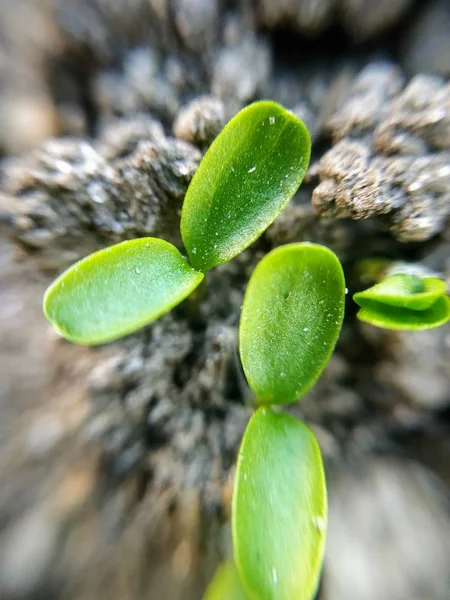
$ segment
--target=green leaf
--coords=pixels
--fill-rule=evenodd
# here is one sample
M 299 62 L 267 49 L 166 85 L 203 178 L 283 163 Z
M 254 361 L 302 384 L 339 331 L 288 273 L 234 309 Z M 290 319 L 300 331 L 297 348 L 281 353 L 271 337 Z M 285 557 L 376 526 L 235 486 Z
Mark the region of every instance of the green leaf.
M 219 566 L 214 575 L 202 600 L 249 600 L 249 597 L 245 591 L 236 568 L 233 562 L 229 561 Z
M 435 301 L 431 307 L 421 311 L 396 307 L 376 302 L 366 301 L 364 305 L 357 314 L 358 319 L 378 327 L 393 330 L 425 330 L 434 328 L 446 324 L 450 319 L 450 300 L 447 296 L 443 295 Z
M 258 600 L 312 600 L 319 578 L 324 551 L 327 514 L 327 502 L 325 476 L 319 447 L 313 434 L 306 425 L 288 415 L 264 407 L 258 409 L 248 424 L 239 453 L 232 506 L 232 527 L 235 561 L 243 583 Z
M 233 258 L 254 242 L 274 220 L 292 197 L 301 183 L 307 168 L 310 156 L 310 137 L 305 125 L 293 115 L 275 102 L 264 101 L 255 103 L 244 109 L 227 124 L 206 153 L 188 188 L 182 210 L 181 227 L 182 237 L 192 265 L 199 270 L 204 272 Z
M 114 340 L 135 331 L 158 318 L 186 298 L 204 278 L 203 274 L 193 269 L 174 246 L 162 240 L 154 238 L 142 238 L 131 241 L 126 241 L 95 253 L 73 265 L 50 286 L 44 297 L 44 313 L 52 325 L 69 341 L 87 345 L 98 344 Z
M 341 265 L 335 254 L 325 247 L 308 243 L 283 246 L 272 251 L 262 259 L 251 276 L 245 295 L 240 321 L 239 346 L 242 363 L 249 384 L 256 395 L 258 403 L 289 403 L 295 401 L 312 387 L 326 365 L 336 343 L 343 320 L 345 293 L 345 282 Z
M 362 292 L 354 294 L 353 298 L 356 303 L 363 307 L 373 302 L 377 302 L 391 306 L 407 308 L 413 310 L 422 311 L 428 308 L 441 296 L 445 294 L 446 288 L 445 282 L 436 278 L 421 278 L 415 275 L 407 274 L 397 274 L 385 278 L 383 281 Z

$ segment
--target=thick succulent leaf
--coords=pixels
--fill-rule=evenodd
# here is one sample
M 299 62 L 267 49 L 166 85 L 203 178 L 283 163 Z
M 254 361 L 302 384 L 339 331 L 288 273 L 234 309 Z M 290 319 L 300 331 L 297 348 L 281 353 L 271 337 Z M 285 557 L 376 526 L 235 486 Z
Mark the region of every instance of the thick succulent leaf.
M 237 570 L 233 562 L 229 561 L 219 566 L 214 575 L 203 597 L 203 600 L 250 600 L 242 584 Z
M 421 311 L 391 306 L 376 302 L 367 301 L 357 314 L 358 319 L 378 327 L 393 330 L 423 330 L 435 328 L 445 324 L 450 320 L 450 300 L 447 296 L 443 295 L 435 301 L 431 307 Z
M 175 247 L 167 242 L 154 238 L 143 238 L 124 242 L 95 253 L 78 262 L 61 275 L 48 289 L 44 298 L 44 312 L 47 318 L 63 337 L 72 342 L 88 345 L 99 344 L 119 338 L 136 330 L 153 321 L 185 299 L 202 280 L 203 274 L 193 269 Z
M 249 384 L 256 395 L 258 402 L 268 404 L 293 402 L 310 389 L 326 365 L 336 343 L 343 319 L 345 294 L 345 282 L 341 265 L 334 252 L 322 246 L 306 243 L 289 245 L 278 248 L 266 255 L 260 262 L 252 275 L 246 291 L 240 320 L 239 346 L 242 363 Z
M 189 186 L 182 209 L 181 232 L 192 266 L 204 272 L 231 259 L 255 241 L 273 221 L 297 190 L 305 174 L 310 159 L 310 136 L 304 124 L 281 106 L 271 101 L 256 102 L 244 109 L 227 124 L 206 153 Z
M 261 600 L 312 600 L 319 578 L 324 551 L 327 516 L 326 484 L 320 450 L 313 433 L 301 422 L 286 414 L 263 407 L 258 409 L 248 424 L 239 453 L 233 498 L 232 515 L 232 526 L 235 561 L 242 580 L 254 598 Z
M 407 274 L 397 274 L 388 277 L 379 283 L 362 292 L 356 293 L 353 297 L 356 303 L 362 307 L 374 301 L 396 307 L 402 307 L 414 310 L 421 311 L 428 308 L 441 296 L 445 294 L 446 288 L 445 282 L 436 278 L 421 278 L 415 275 Z

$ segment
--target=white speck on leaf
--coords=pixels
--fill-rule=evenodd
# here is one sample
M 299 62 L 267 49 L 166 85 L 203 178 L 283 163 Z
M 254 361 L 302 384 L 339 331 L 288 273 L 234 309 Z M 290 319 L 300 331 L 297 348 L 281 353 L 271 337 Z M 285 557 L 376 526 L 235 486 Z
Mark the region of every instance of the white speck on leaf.
M 272 126 L 275 122 L 275 118 L 274 116 L 270 116 L 269 118 L 269 122 Z
M 136 274 L 140 274 L 141 272 L 141 271 L 137 266 L 135 269 Z
M 276 586 L 278 583 L 278 575 L 276 570 L 274 566 L 272 569 L 272 576 L 273 582 Z
M 256 166 L 254 166 L 248 170 L 248 173 L 252 173 L 256 171 Z
M 192 253 L 195 255 L 197 251 L 197 250 L 195 246 L 192 250 Z
M 323 533 L 325 529 L 325 521 L 322 517 L 318 516 L 314 517 L 312 517 L 312 520 L 314 528 L 321 533 Z
M 349 290 L 348 289 L 346 286 L 345 291 L 346 296 L 347 295 Z
M 306 327 L 304 328 L 303 329 L 304 332 L 308 332 L 309 330 L 310 329 Z

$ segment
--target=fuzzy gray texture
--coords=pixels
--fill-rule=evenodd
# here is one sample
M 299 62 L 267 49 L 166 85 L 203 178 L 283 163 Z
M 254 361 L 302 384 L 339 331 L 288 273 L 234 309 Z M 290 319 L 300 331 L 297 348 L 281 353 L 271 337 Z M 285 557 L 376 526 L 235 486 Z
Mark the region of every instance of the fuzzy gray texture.
M 359 40 L 369 38 L 392 25 L 403 15 L 412 4 L 412 0 L 383 0 L 376 2 L 372 0 L 349 0 L 342 2 L 335 0 L 281 0 L 276 2 L 265 0 L 255 3 L 251 0 L 240 0 L 258 24 L 271 28 L 279 26 L 294 28 L 309 36 L 322 32 L 332 23 L 340 22 L 353 37 Z
M 389 64 L 377 64 L 367 67 L 358 77 L 342 107 L 326 123 L 335 144 L 321 159 L 315 170 L 321 181 L 313 192 L 313 203 L 319 215 L 330 217 L 350 217 L 357 219 L 380 215 L 388 217 L 392 234 L 403 242 L 424 241 L 445 230 L 450 216 L 450 85 L 438 76 L 428 75 L 416 76 L 404 87 L 402 75 Z
M 46 142 L 43 147 L 17 159 L 11 159 L 3 165 L 4 194 L 0 202 L 3 218 L 10 221 L 18 238 L 31 247 L 39 249 L 55 260 L 73 260 L 104 244 L 140 236 L 164 237 L 170 241 L 179 242 L 179 224 L 182 200 L 189 182 L 198 165 L 201 154 L 195 147 L 183 141 L 166 137 L 160 124 L 143 114 L 128 120 L 117 120 L 105 128 L 94 145 L 83 139 L 57 139 Z

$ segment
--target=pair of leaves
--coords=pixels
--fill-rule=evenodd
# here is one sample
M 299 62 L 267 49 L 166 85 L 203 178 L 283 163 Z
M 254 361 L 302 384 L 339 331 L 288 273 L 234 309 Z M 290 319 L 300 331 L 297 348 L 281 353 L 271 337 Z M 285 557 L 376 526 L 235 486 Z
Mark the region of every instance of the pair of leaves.
M 446 286 L 442 280 L 435 278 L 423 278 L 410 274 L 396 274 L 386 278 L 381 282 L 362 292 L 356 293 L 353 297 L 355 301 L 361 308 L 357 315 L 360 320 L 382 328 L 397 330 L 422 330 L 429 329 L 443 325 L 450 319 L 450 301 L 446 294 Z
M 189 264 L 174 246 L 153 237 L 124 242 L 96 253 L 74 265 L 52 284 L 44 297 L 44 312 L 48 319 L 67 340 L 82 344 L 98 344 L 114 340 L 134 331 L 151 322 L 181 302 L 200 282 L 208 270 L 231 259 L 255 241 L 273 221 L 299 187 L 309 162 L 310 140 L 307 129 L 295 116 L 274 102 L 264 101 L 249 106 L 232 119 L 216 139 L 204 157 L 188 188 L 182 209 L 181 232 L 189 257 Z
M 324 552 L 327 512 L 326 484 L 320 450 L 313 433 L 304 424 L 290 416 L 262 405 L 249 422 L 239 453 L 233 498 L 232 525 L 235 563 L 250 597 L 259 600 L 311 600 L 317 586 Z M 344 315 L 345 283 L 341 264 L 333 252 L 321 246 L 305 243 L 281 247 L 266 255 L 256 268 L 248 284 L 241 315 L 239 348 L 244 371 L 260 404 L 286 404 L 295 401 L 312 387 L 327 363 L 338 337 Z

